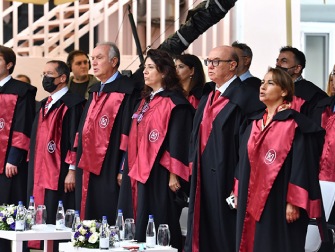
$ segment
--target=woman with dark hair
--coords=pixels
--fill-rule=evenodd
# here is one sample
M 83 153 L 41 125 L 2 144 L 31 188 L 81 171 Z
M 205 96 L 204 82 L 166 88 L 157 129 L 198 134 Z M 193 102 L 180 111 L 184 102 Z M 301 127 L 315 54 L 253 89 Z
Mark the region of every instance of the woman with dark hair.
M 161 224 L 168 224 L 171 232 L 171 245 L 181 251 L 182 247 L 182 238 L 179 220 L 184 202 L 180 199 L 187 191 L 187 186 L 190 174 L 190 170 L 188 166 L 188 146 L 190 134 L 192 128 L 193 108 L 183 95 L 173 60 L 166 52 L 152 49 L 148 51 L 143 71 L 145 84 L 142 99 L 136 112 L 134 113 L 129 138 L 129 143 L 124 168 L 118 207 L 123 209 L 125 218 L 134 217 L 136 222 L 136 232 L 135 239 L 143 243 L 146 237 L 145 233 L 149 214 L 153 214 L 156 228 Z M 129 212 L 129 205 L 132 205 L 133 212 Z
M 202 90 L 205 83 L 205 76 L 202 64 L 198 57 L 194 55 L 188 54 L 184 54 L 176 56 L 175 61 L 176 68 L 178 76 L 179 76 L 182 87 L 184 89 L 184 93 L 186 97 L 196 110 L 197 108 L 202 94 Z
M 309 119 L 303 115 L 290 108 L 294 90 L 293 81 L 287 73 L 280 69 L 270 68 L 262 81 L 260 89 L 260 99 L 267 107 L 264 112 L 252 118 L 252 122 L 247 128 L 242 139 L 239 152 L 239 163 L 237 171 L 237 178 L 235 196 L 238 194 L 237 207 L 237 251 L 255 251 L 259 252 L 272 251 L 304 251 L 305 240 L 309 218 L 321 219 L 322 206 L 321 195 L 318 178 L 318 167 L 322 146 L 324 131 Z

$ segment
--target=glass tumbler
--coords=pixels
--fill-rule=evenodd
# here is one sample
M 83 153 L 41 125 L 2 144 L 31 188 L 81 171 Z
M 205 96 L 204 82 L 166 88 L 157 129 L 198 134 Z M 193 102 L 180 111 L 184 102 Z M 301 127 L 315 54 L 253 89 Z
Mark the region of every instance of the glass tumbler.
M 125 221 L 125 240 L 133 240 L 135 237 L 135 222 L 133 218 L 127 218 Z
M 117 226 L 110 226 L 109 229 L 110 237 L 109 241 L 110 239 L 110 246 L 108 247 L 113 248 L 120 247 L 120 234 L 119 227 Z
M 68 209 L 66 210 L 65 219 L 65 226 L 68 228 L 72 228 L 73 220 L 74 220 L 75 210 L 73 209 Z
M 170 242 L 170 233 L 168 224 L 160 224 L 157 233 L 157 244 L 161 246 L 169 246 Z
M 35 221 L 37 225 L 44 224 L 46 224 L 47 214 L 47 210 L 45 205 L 38 205 L 37 207 Z

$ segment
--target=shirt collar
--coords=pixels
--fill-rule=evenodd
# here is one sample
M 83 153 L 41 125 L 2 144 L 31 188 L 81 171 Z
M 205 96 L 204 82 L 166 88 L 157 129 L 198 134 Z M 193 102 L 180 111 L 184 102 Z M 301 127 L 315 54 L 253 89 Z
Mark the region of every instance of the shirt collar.
M 61 97 L 65 95 L 66 91 L 67 93 L 68 91 L 69 90 L 67 86 L 64 87 L 58 91 L 51 95 L 52 99 L 52 103 L 51 101 L 50 106 L 58 101 Z
M 13 76 L 9 75 L 8 76 L 1 80 L 0 83 L 0 87 L 1 87 L 9 81 L 12 77 Z
M 301 74 L 299 77 L 294 80 L 294 83 L 297 82 L 301 80 L 303 80 L 303 78 Z
M 242 80 L 240 81 L 244 81 L 248 78 L 253 77 L 248 69 L 247 71 L 239 76 L 239 78 Z
M 150 95 L 150 100 L 152 100 L 156 94 L 158 94 L 160 92 L 164 91 L 164 88 L 162 87 L 160 88 L 156 91 L 152 91 Z
M 229 86 L 237 77 L 235 74 L 234 76 L 220 87 L 218 87 L 220 88 L 216 87 L 216 90 L 219 90 L 221 94 L 222 95 Z
M 114 81 L 117 77 L 119 73 L 119 71 L 116 72 L 104 83 L 101 82 L 101 84 L 106 84 Z

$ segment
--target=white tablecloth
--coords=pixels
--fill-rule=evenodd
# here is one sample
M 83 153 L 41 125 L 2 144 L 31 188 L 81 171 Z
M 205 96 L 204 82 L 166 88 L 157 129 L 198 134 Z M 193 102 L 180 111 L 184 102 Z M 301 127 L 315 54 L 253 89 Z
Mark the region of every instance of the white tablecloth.
M 59 252 L 101 252 L 102 250 L 96 249 L 79 248 L 75 247 L 72 246 L 71 242 L 66 242 L 68 243 L 60 243 L 59 246 Z M 146 248 L 146 250 L 144 251 L 151 252 L 177 252 L 177 249 L 170 247 L 165 247 L 156 245 L 156 247 L 154 248 Z M 122 242 L 120 246 L 120 248 L 115 248 L 107 250 L 104 250 L 105 251 L 117 252 L 121 252 L 130 251 L 121 247 L 123 246 L 132 245 L 139 245 L 135 243 L 123 242 Z

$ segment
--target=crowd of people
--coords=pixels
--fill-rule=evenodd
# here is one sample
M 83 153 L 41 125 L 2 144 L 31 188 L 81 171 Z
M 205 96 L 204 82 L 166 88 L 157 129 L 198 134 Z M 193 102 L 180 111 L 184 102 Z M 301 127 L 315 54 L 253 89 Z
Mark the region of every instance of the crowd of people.
M 269 68 L 261 80 L 249 72 L 253 55 L 249 45 L 235 41 L 231 46 L 219 46 L 212 49 L 204 61 L 210 82 L 206 83 L 202 62 L 194 55 L 184 54 L 173 57 L 163 50 L 149 49 L 143 66 L 131 77 L 122 75 L 119 70 L 121 57 L 118 47 L 112 42 L 97 43 L 90 57 L 80 49 L 72 51 L 65 62 L 58 60 L 48 61 L 43 68 L 42 87 L 51 95 L 35 103 L 36 89 L 25 76 L 12 77 L 17 57 L 12 49 L 0 45 L 0 108 L 0 185 L 3 189 L 0 195 L 0 204 L 16 204 L 20 200 L 26 203 L 30 196 L 34 196 L 36 205 L 47 205 L 47 223 L 54 224 L 58 202 L 62 199 L 65 209 L 78 209 L 82 219 L 100 219 L 105 215 L 110 223 L 114 223 L 118 209 L 122 209 L 125 218 L 134 218 L 136 222 L 135 240 L 145 242 L 145 232 L 149 214 L 154 216 L 156 226 L 168 223 L 171 234 L 171 245 L 181 252 L 234 251 L 303 251 L 309 220 L 315 217 L 319 223 L 325 222 L 319 180 L 335 182 L 335 157 L 332 151 L 335 147 L 335 87 L 334 68 L 329 77 L 327 93 L 301 76 L 306 64 L 305 55 L 295 47 L 285 46 L 280 49 L 275 68 Z M 182 209 L 188 206 L 187 239 L 182 239 L 179 221 Z M 40 248 L 39 242 L 29 242 L 28 248 Z M 320 234 L 324 236 L 326 231 L 320 224 Z M 2 249 L 9 245 L 0 240 Z M 88 73 L 92 67 L 93 75 Z

